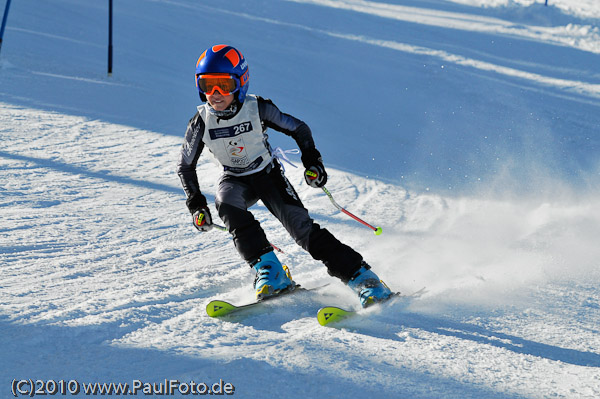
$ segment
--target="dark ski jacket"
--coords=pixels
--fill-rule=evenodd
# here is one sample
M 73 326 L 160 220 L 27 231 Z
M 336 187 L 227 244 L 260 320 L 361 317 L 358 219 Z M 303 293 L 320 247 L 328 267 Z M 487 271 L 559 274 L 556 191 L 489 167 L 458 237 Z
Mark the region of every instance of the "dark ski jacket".
M 294 139 L 302 153 L 302 160 L 304 165 L 312 164 L 321 157 L 315 146 L 311 131 L 306 123 L 288 114 L 281 112 L 271 100 L 257 96 L 259 115 L 262 125 L 263 132 L 270 128 L 288 135 Z M 184 141 L 177 166 L 177 171 L 188 199 L 188 208 L 190 199 L 201 193 L 196 172 L 197 162 L 204 148 L 203 136 L 205 132 L 205 124 L 198 111 L 188 123 Z

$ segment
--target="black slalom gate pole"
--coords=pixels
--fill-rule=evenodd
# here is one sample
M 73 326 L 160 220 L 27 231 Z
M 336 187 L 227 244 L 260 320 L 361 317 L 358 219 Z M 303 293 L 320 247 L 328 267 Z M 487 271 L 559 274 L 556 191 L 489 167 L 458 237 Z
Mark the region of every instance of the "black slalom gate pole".
M 112 76 L 112 60 L 113 56 L 112 33 L 112 27 L 113 11 L 112 13 L 113 5 L 113 0 L 109 0 L 109 22 L 108 29 L 109 33 L 108 40 L 108 76 Z
M 7 18 L 11 0 L 7 0 L 3 16 L 2 23 L 0 27 L 0 50 L 1 50 L 4 32 L 6 25 Z

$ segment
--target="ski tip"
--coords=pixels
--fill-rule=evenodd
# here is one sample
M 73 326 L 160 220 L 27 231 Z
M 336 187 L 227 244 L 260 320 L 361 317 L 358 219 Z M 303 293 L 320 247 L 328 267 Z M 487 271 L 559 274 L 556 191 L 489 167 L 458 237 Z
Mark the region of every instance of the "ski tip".
M 206 311 L 209 317 L 218 317 L 225 316 L 238 308 L 236 306 L 224 301 L 218 300 L 213 300 L 206 305 Z
M 357 312 L 345 310 L 338 307 L 329 306 L 320 309 L 317 314 L 317 319 L 320 325 L 324 326 L 338 322 L 348 318 L 355 314 Z
M 394 292 L 391 298 L 389 299 L 396 298 L 400 298 L 415 299 L 419 298 L 428 292 L 425 286 L 419 290 L 409 293 Z
M 428 291 L 426 287 L 424 287 L 419 290 L 412 293 L 413 294 L 406 295 L 412 298 L 418 298 L 428 293 Z

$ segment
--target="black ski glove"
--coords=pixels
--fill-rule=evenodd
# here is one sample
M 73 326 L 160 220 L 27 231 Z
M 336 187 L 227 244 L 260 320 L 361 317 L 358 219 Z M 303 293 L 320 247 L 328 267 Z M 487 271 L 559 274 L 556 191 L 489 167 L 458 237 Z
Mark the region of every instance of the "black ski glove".
M 321 155 L 317 149 L 314 148 L 303 151 L 301 158 L 302 162 L 306 169 L 304 175 L 306 183 L 312 187 L 317 188 L 323 187 L 327 181 L 327 174 L 324 167 L 321 156 Z
M 205 196 L 198 191 L 186 200 L 186 204 L 189 210 L 193 217 L 193 224 L 195 228 L 202 232 L 206 232 L 211 230 L 213 226 L 212 219 L 207 203 Z

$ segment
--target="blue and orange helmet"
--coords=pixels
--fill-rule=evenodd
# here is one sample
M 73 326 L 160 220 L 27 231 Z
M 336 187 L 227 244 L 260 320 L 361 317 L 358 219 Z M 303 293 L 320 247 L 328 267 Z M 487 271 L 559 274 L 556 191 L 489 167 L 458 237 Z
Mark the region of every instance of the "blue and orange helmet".
M 206 96 L 199 83 L 199 79 L 202 75 L 227 74 L 236 81 L 236 88 L 232 91 L 241 105 L 244 101 L 249 87 L 249 71 L 247 62 L 241 52 L 229 45 L 214 45 L 203 52 L 197 61 L 195 74 L 196 82 L 200 97 L 203 102 L 206 102 Z

